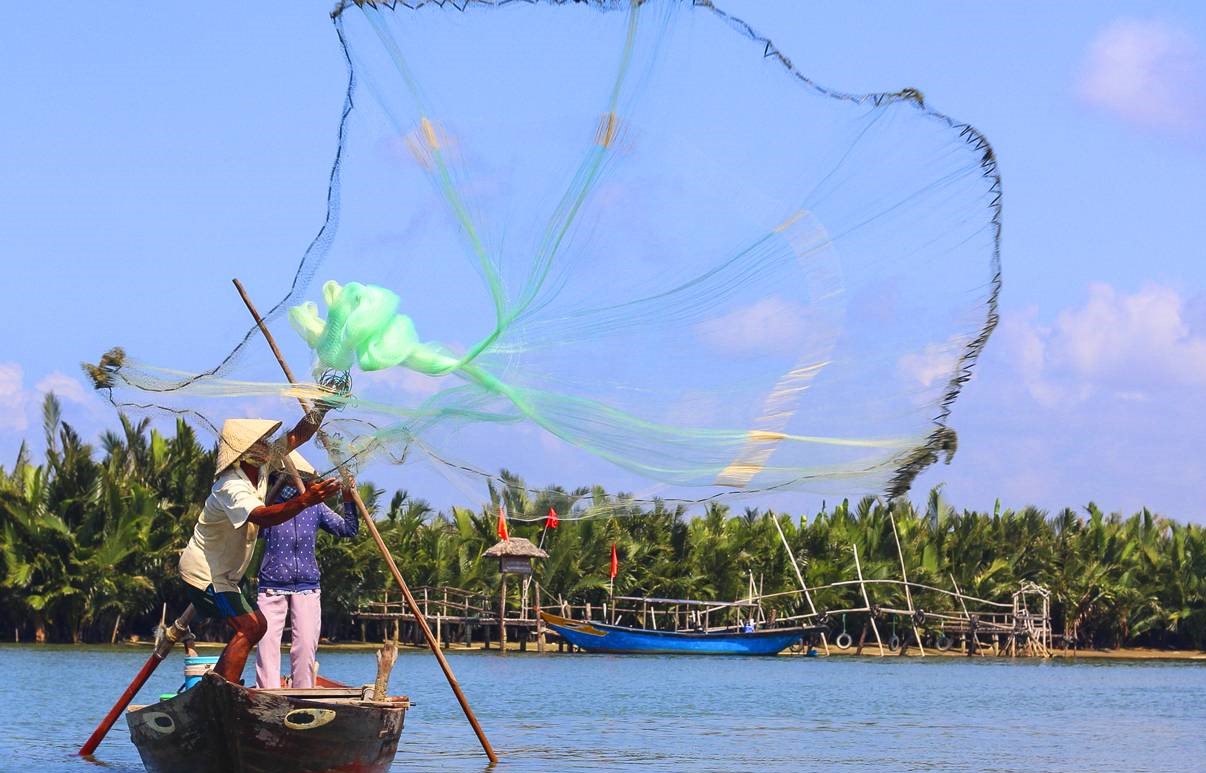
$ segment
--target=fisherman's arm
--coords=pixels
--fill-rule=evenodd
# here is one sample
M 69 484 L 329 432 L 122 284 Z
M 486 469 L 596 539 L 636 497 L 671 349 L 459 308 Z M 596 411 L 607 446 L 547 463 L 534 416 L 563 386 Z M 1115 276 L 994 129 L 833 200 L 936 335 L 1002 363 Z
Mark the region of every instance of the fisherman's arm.
M 285 441 L 286 453 L 295 449 L 310 440 L 319 428 L 328 408 L 323 405 L 319 404 L 307 414 L 287 433 Z
M 322 502 L 334 494 L 338 489 L 340 484 L 333 480 L 319 480 L 309 484 L 303 493 L 287 501 L 272 505 L 262 505 L 251 511 L 247 520 L 261 527 L 270 527 L 286 522 L 307 508 Z
M 342 516 L 324 505 L 320 519 L 320 527 L 339 538 L 352 538 L 357 536 L 359 527 L 358 510 L 352 495 L 355 484 L 354 479 L 349 478 L 349 482 L 343 486 Z

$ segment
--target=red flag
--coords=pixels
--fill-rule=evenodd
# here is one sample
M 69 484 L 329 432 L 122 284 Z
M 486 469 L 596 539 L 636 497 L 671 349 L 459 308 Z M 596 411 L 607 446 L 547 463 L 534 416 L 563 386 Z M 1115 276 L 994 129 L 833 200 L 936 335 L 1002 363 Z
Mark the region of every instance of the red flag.
M 509 540 L 509 535 L 507 523 L 507 518 L 505 512 L 504 505 L 500 504 L 498 511 L 497 536 L 502 540 Z
M 545 528 L 557 528 L 559 521 L 557 514 L 554 508 L 550 506 L 546 519 Z
M 611 547 L 610 566 L 610 577 L 613 581 L 617 575 L 618 571 L 618 560 L 615 543 L 613 543 Z

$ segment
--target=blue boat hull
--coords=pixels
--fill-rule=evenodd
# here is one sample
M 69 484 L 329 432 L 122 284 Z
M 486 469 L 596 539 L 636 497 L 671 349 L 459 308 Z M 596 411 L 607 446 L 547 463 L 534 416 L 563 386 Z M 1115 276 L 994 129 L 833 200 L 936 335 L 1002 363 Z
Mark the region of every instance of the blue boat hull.
M 781 628 L 750 632 L 678 632 L 637 629 L 611 625 L 590 621 L 576 621 L 542 612 L 543 620 L 568 642 L 589 652 L 635 654 L 756 655 L 775 655 L 807 634 L 822 630 L 814 627 Z

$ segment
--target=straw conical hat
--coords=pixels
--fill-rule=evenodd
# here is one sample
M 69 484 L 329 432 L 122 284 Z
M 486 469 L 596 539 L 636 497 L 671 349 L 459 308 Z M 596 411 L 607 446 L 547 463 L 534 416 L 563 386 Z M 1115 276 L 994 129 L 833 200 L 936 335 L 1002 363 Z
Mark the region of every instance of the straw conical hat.
M 317 471 L 298 451 L 294 450 L 289 453 L 288 457 L 298 472 L 302 474 L 317 475 Z
M 224 422 L 221 432 L 216 464 L 216 472 L 221 473 L 233 464 L 258 441 L 266 438 L 276 432 L 281 426 L 281 422 L 258 419 L 229 419 Z

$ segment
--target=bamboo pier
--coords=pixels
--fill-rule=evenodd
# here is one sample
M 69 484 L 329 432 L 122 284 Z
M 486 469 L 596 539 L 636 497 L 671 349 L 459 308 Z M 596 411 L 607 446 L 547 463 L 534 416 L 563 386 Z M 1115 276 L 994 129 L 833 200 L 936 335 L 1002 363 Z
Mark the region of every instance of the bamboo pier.
M 533 643 L 541 650 L 547 640 L 564 652 L 565 644 L 539 621 L 538 606 L 574 620 L 615 620 L 619 625 L 664 630 L 731 631 L 749 621 L 761 627 L 798 624 L 829 625 L 828 644 L 836 652 L 862 652 L 869 635 L 873 652 L 879 656 L 904 655 L 914 646 L 920 656 L 933 655 L 925 647 L 947 654 L 1050 657 L 1053 644 L 1049 592 L 1033 583 L 1024 583 L 1007 602 L 984 599 L 953 590 L 903 580 L 862 578 L 860 570 L 858 578 L 808 588 L 812 599 L 824 598 L 827 591 L 856 590 L 863 603 L 781 616 L 766 611 L 766 603 L 794 596 L 807 605 L 804 589 L 767 594 L 751 591 L 747 598 L 734 601 L 711 601 L 638 596 L 616 596 L 608 604 L 574 603 L 533 592 L 517 608 L 507 607 L 503 621 L 508 639 L 524 652 Z M 432 625 L 441 647 L 499 649 L 499 606 L 491 594 L 450 587 L 425 586 L 413 589 L 421 616 Z M 361 639 L 387 640 L 418 646 L 424 645 L 413 612 L 405 601 L 386 598 L 365 604 L 353 615 L 361 623 Z M 873 601 L 894 591 L 908 600 L 902 607 Z M 926 608 L 914 603 L 920 598 L 946 601 Z M 857 639 L 850 631 L 862 627 Z

